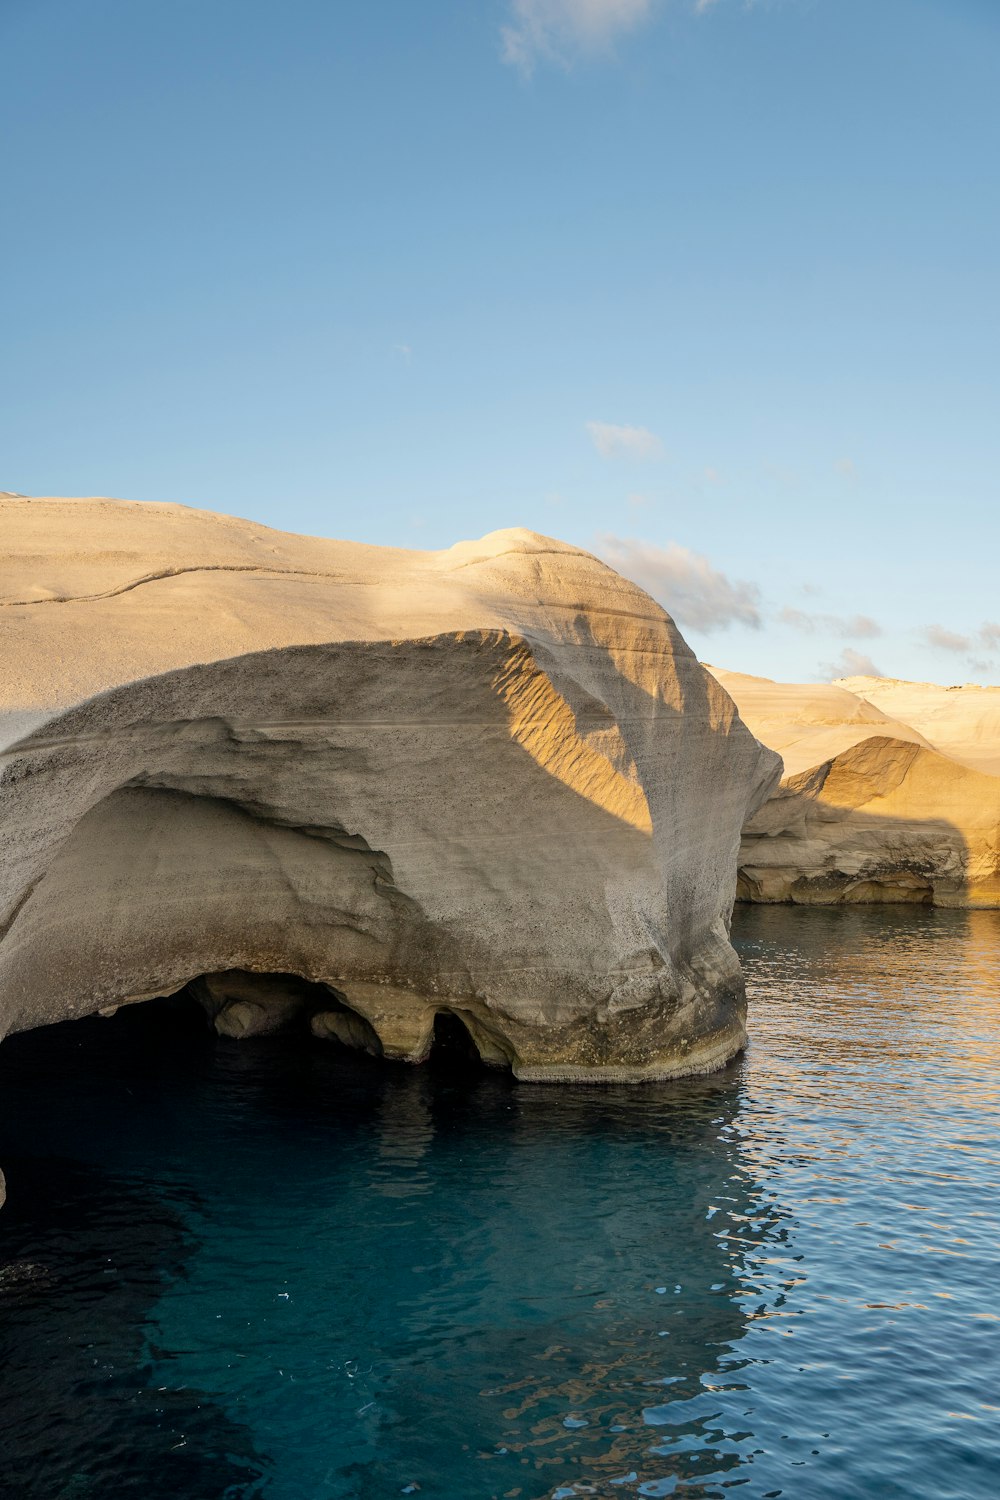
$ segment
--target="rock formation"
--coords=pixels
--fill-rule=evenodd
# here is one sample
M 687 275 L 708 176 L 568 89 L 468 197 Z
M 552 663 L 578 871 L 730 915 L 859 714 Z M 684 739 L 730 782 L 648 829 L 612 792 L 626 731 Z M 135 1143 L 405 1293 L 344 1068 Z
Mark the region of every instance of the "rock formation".
M 738 893 L 743 900 L 812 904 L 912 902 L 945 906 L 1000 907 L 1000 775 L 986 773 L 1000 770 L 1000 689 L 973 688 L 950 689 L 871 678 L 846 680 L 826 685 L 783 684 L 712 668 L 754 733 L 784 757 L 786 776 L 770 801 L 752 816 L 743 832 Z
M 0 498 L 0 1034 L 193 987 L 222 1032 L 248 1037 L 303 1011 L 315 1035 L 395 1058 L 423 1059 L 439 1013 L 458 1015 L 483 1057 L 534 1079 L 666 1077 L 720 1066 L 745 1040 L 742 982 L 728 934 L 741 826 L 776 784 L 781 765 L 741 724 L 731 699 L 698 664 L 669 619 L 644 593 L 586 553 L 525 531 L 503 531 L 432 554 L 305 538 L 176 505 Z
M 838 685 L 887 714 L 903 720 L 942 753 L 961 764 L 989 775 L 1000 775 L 1000 687 L 971 684 L 948 686 L 869 677 L 842 678 Z

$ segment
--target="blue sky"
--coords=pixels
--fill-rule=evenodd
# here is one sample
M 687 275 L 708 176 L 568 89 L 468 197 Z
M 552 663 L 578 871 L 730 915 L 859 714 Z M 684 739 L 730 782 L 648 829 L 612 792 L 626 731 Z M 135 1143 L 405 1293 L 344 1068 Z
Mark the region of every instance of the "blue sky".
M 338 0 L 0 0 L 3 346 L 0 404 L 0 488 L 35 494 L 101 494 L 202 505 L 285 528 L 404 546 L 437 547 L 502 526 L 523 525 L 599 550 L 659 594 L 703 658 L 741 670 L 804 680 L 871 662 L 886 674 L 946 681 L 1000 681 L 1000 487 L 997 462 L 1000 245 L 1000 5 L 990 0 Z

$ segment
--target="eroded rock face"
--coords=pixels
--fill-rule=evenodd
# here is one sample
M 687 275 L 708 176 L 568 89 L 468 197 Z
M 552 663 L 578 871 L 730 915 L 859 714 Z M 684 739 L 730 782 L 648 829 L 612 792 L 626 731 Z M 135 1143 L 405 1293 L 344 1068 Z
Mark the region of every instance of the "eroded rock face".
M 842 678 L 838 685 L 883 712 L 905 722 L 920 734 L 942 754 L 962 765 L 989 775 L 1000 776 L 1000 687 L 971 684 L 948 686 L 871 677 Z
M 1000 777 L 981 768 L 1000 766 L 998 689 L 948 689 L 867 678 L 826 685 L 780 684 L 739 674 L 717 672 L 753 731 L 783 755 L 787 775 L 771 799 L 750 818 L 743 834 L 738 895 L 745 900 L 804 904 L 913 903 L 958 907 L 1000 907 Z M 915 724 L 891 716 L 905 710 L 917 713 Z
M 302 1010 L 297 981 L 332 997 L 305 1007 L 313 1033 L 395 1058 L 424 1058 L 440 1011 L 459 1016 L 483 1056 L 528 1078 L 662 1078 L 722 1065 L 744 1042 L 744 990 L 728 934 L 741 826 L 777 782 L 781 764 L 746 731 L 725 691 L 700 667 L 667 616 L 647 596 L 586 553 L 528 532 L 506 532 L 426 555 L 296 537 L 180 506 L 0 499 L 4 560 L 0 576 L 0 745 L 5 741 L 0 778 L 0 1027 L 5 1033 L 196 985 L 218 1028 L 238 1037 L 259 1034 Z

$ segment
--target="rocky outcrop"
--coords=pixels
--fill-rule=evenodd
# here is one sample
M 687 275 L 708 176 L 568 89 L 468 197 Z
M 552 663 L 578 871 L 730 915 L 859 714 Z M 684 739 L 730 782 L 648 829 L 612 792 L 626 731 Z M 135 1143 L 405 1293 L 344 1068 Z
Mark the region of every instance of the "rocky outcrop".
M 424 1058 L 439 1014 L 459 1016 L 483 1057 L 529 1078 L 662 1078 L 720 1066 L 744 1041 L 743 985 L 728 935 L 741 825 L 775 785 L 781 766 L 741 724 L 730 698 L 695 660 L 668 617 L 644 593 L 586 553 L 528 532 L 512 530 L 430 554 L 303 538 L 181 507 L 112 502 L 0 499 L 0 750 L 0 1031 L 23 1029 L 193 986 L 218 1028 L 232 1036 L 260 1035 L 301 1012 L 315 1035 L 393 1058 Z
M 743 900 L 808 904 L 908 902 L 943 906 L 1000 907 L 1000 777 L 974 767 L 998 765 L 997 689 L 945 689 L 866 678 L 825 685 L 792 685 L 720 671 L 715 674 L 733 695 L 744 719 L 757 735 L 784 756 L 787 775 L 771 799 L 749 819 L 742 840 L 738 894 Z M 892 716 L 912 708 L 919 710 L 915 725 Z
M 838 685 L 877 709 L 908 724 L 943 754 L 962 765 L 989 775 L 1000 775 L 1000 687 L 971 684 L 948 686 L 870 677 L 853 677 L 839 680 Z

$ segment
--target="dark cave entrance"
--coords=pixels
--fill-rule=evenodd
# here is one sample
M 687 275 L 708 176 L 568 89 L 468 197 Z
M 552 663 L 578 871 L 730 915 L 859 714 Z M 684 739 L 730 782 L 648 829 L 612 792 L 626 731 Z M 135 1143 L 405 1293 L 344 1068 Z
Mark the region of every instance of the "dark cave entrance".
M 397 1061 L 386 1057 L 381 1039 L 373 1024 L 354 1007 L 346 995 L 330 984 L 307 980 L 293 973 L 266 973 L 230 970 L 198 976 L 172 999 L 196 1004 L 218 1036 L 241 1042 L 279 1036 L 313 1039 L 368 1058 Z M 486 1064 L 476 1040 L 475 1026 L 455 1008 L 437 1008 L 424 1056 L 405 1060 L 408 1065 L 431 1063 L 439 1072 L 477 1072 Z M 491 1055 L 489 1062 L 496 1067 L 501 1059 Z
M 467 1026 L 460 1016 L 453 1011 L 441 1010 L 436 1014 L 429 1060 L 438 1071 L 450 1073 L 466 1073 L 484 1066 L 479 1052 Z
M 350 1005 L 346 997 L 333 986 L 309 980 L 293 973 L 228 970 L 202 975 L 190 981 L 183 991 L 200 1004 L 217 1034 L 237 1040 L 247 1040 L 292 1030 L 311 1032 L 313 1036 L 375 1057 L 382 1056 L 382 1045 L 373 1026 Z

